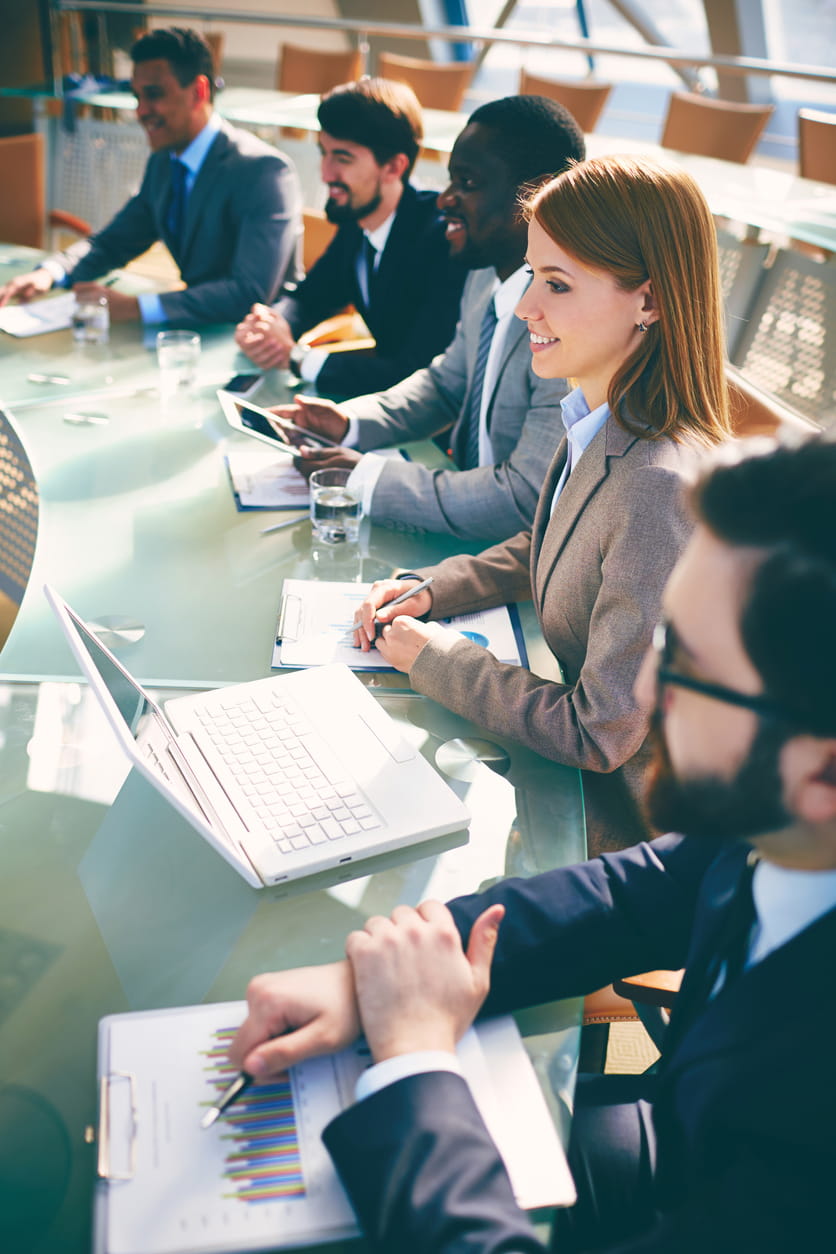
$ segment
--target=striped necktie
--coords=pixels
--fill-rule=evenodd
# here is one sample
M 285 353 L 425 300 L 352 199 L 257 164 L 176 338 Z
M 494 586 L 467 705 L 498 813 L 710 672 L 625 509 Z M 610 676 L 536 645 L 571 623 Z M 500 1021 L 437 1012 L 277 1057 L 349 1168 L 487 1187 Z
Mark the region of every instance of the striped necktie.
M 186 182 L 189 168 L 177 158 L 172 158 L 171 165 L 171 193 L 166 218 L 166 226 L 169 233 L 174 251 L 178 251 L 182 243 L 186 212 Z
M 475 366 L 467 409 L 465 457 L 463 469 L 471 469 L 479 466 L 480 415 L 486 368 L 495 329 L 498 322 L 493 297 L 487 306 L 481 326 Z

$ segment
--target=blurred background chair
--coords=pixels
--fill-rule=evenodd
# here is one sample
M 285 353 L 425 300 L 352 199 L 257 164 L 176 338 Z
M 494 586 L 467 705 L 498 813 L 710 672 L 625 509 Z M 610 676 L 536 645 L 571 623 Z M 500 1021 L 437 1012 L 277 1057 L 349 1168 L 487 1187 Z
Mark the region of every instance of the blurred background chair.
M 0 237 L 4 242 L 24 245 L 35 248 L 52 247 L 68 242 L 65 237 L 55 242 L 55 233 L 61 231 L 70 236 L 87 236 L 91 229 L 89 223 L 77 216 L 61 210 L 52 210 L 47 218 L 45 203 L 45 169 L 43 136 L 37 133 L 0 138 L 0 184 L 7 192 L 0 200 Z M 47 240 L 47 227 L 51 236 Z
M 382 52 L 377 58 L 377 72 L 380 77 L 405 83 L 411 87 L 423 107 L 459 112 L 473 73 L 473 66 L 469 63 L 440 63 Z
M 645 1065 L 661 1050 L 669 1015 L 684 973 L 680 971 L 654 971 L 621 980 L 584 997 L 579 1071 L 601 1073 L 605 1070 L 611 1026 L 641 1023 L 651 1042 L 643 1051 Z
M 335 51 L 322 51 L 284 42 L 280 47 L 276 73 L 276 86 L 278 90 L 303 94 L 308 93 L 323 94 L 335 86 L 358 79 L 362 72 L 362 53 L 357 49 Z
M 328 221 L 324 211 L 305 207 L 302 214 L 303 222 L 303 266 L 306 274 L 326 249 L 336 233 L 336 226 Z
M 609 83 L 579 80 L 575 81 L 559 80 L 534 76 L 523 69 L 520 75 L 519 94 L 539 95 L 555 100 L 569 110 L 585 134 L 594 130 L 611 94 L 613 85 Z
M 836 185 L 836 114 L 801 108 L 798 112 L 798 139 L 800 172 L 802 177 L 830 183 Z
M 774 106 L 736 103 L 683 92 L 674 92 L 671 96 L 661 138 L 663 147 L 679 151 L 745 163 L 753 151 L 769 119 L 774 112 Z

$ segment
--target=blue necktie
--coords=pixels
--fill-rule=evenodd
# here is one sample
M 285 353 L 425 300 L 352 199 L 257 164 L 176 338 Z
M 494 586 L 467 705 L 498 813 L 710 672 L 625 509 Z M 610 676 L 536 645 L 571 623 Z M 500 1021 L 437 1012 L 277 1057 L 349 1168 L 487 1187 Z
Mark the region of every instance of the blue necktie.
M 166 225 L 174 250 L 178 251 L 182 243 L 186 212 L 186 183 L 188 171 L 188 167 L 176 157 L 171 159 L 171 193 L 166 218 Z
M 371 299 L 372 285 L 376 271 L 377 250 L 368 237 L 364 233 L 361 265 L 362 277 L 361 287 L 364 287 L 363 295 L 367 309 L 370 305 Z
M 497 320 L 493 297 L 487 306 L 481 326 L 475 366 L 467 410 L 465 455 L 463 469 L 471 469 L 479 466 L 479 449 L 480 415 L 486 368 Z

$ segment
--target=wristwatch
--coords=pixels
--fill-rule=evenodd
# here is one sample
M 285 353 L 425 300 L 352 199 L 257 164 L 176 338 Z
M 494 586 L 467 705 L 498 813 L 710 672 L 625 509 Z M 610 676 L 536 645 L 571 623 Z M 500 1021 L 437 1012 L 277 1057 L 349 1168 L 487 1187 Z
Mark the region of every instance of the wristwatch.
M 302 363 L 305 357 L 310 350 L 310 346 L 296 343 L 291 350 L 288 364 L 291 371 L 297 378 L 302 378 Z

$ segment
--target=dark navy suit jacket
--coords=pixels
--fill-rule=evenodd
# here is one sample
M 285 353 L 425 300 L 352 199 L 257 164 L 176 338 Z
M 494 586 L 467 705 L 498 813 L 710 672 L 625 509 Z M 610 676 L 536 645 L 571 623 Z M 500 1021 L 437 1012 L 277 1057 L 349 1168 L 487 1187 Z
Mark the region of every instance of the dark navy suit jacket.
M 351 397 L 387 388 L 427 364 L 450 343 L 456 325 L 466 270 L 449 255 L 444 222 L 436 206 L 436 192 L 418 191 L 409 184 L 404 189 L 372 283 L 369 302 L 364 300 L 357 277 L 357 263 L 363 232 L 355 222 L 341 225 L 333 240 L 295 292 L 286 294 L 277 304 L 278 311 L 287 319 L 295 337 L 352 304 L 362 315 L 378 346 L 373 354 L 332 353 L 318 374 L 316 388 L 334 396 Z
M 836 1021 L 833 970 L 836 953 L 836 911 L 832 911 L 745 972 L 732 987 L 708 1001 L 698 991 L 745 861 L 744 845 L 717 851 L 707 843 L 667 836 L 585 864 L 525 880 L 507 880 L 486 893 L 450 903 L 463 938 L 480 911 L 496 900 L 506 904 L 486 1011 L 503 1011 L 595 989 L 622 975 L 688 964 L 659 1073 L 654 1115 L 657 1137 L 656 1193 L 659 1221 L 649 1232 L 608 1248 L 610 1254 L 779 1254 L 823 1248 L 832 1238 L 832 1190 L 836 1182 L 836 1079 L 830 1056 Z M 525 1254 L 543 1249 L 514 1201 L 505 1171 L 463 1080 L 448 1073 L 433 1073 L 402 1080 L 346 1111 L 326 1129 L 325 1140 L 374 1248 L 405 1254 Z

